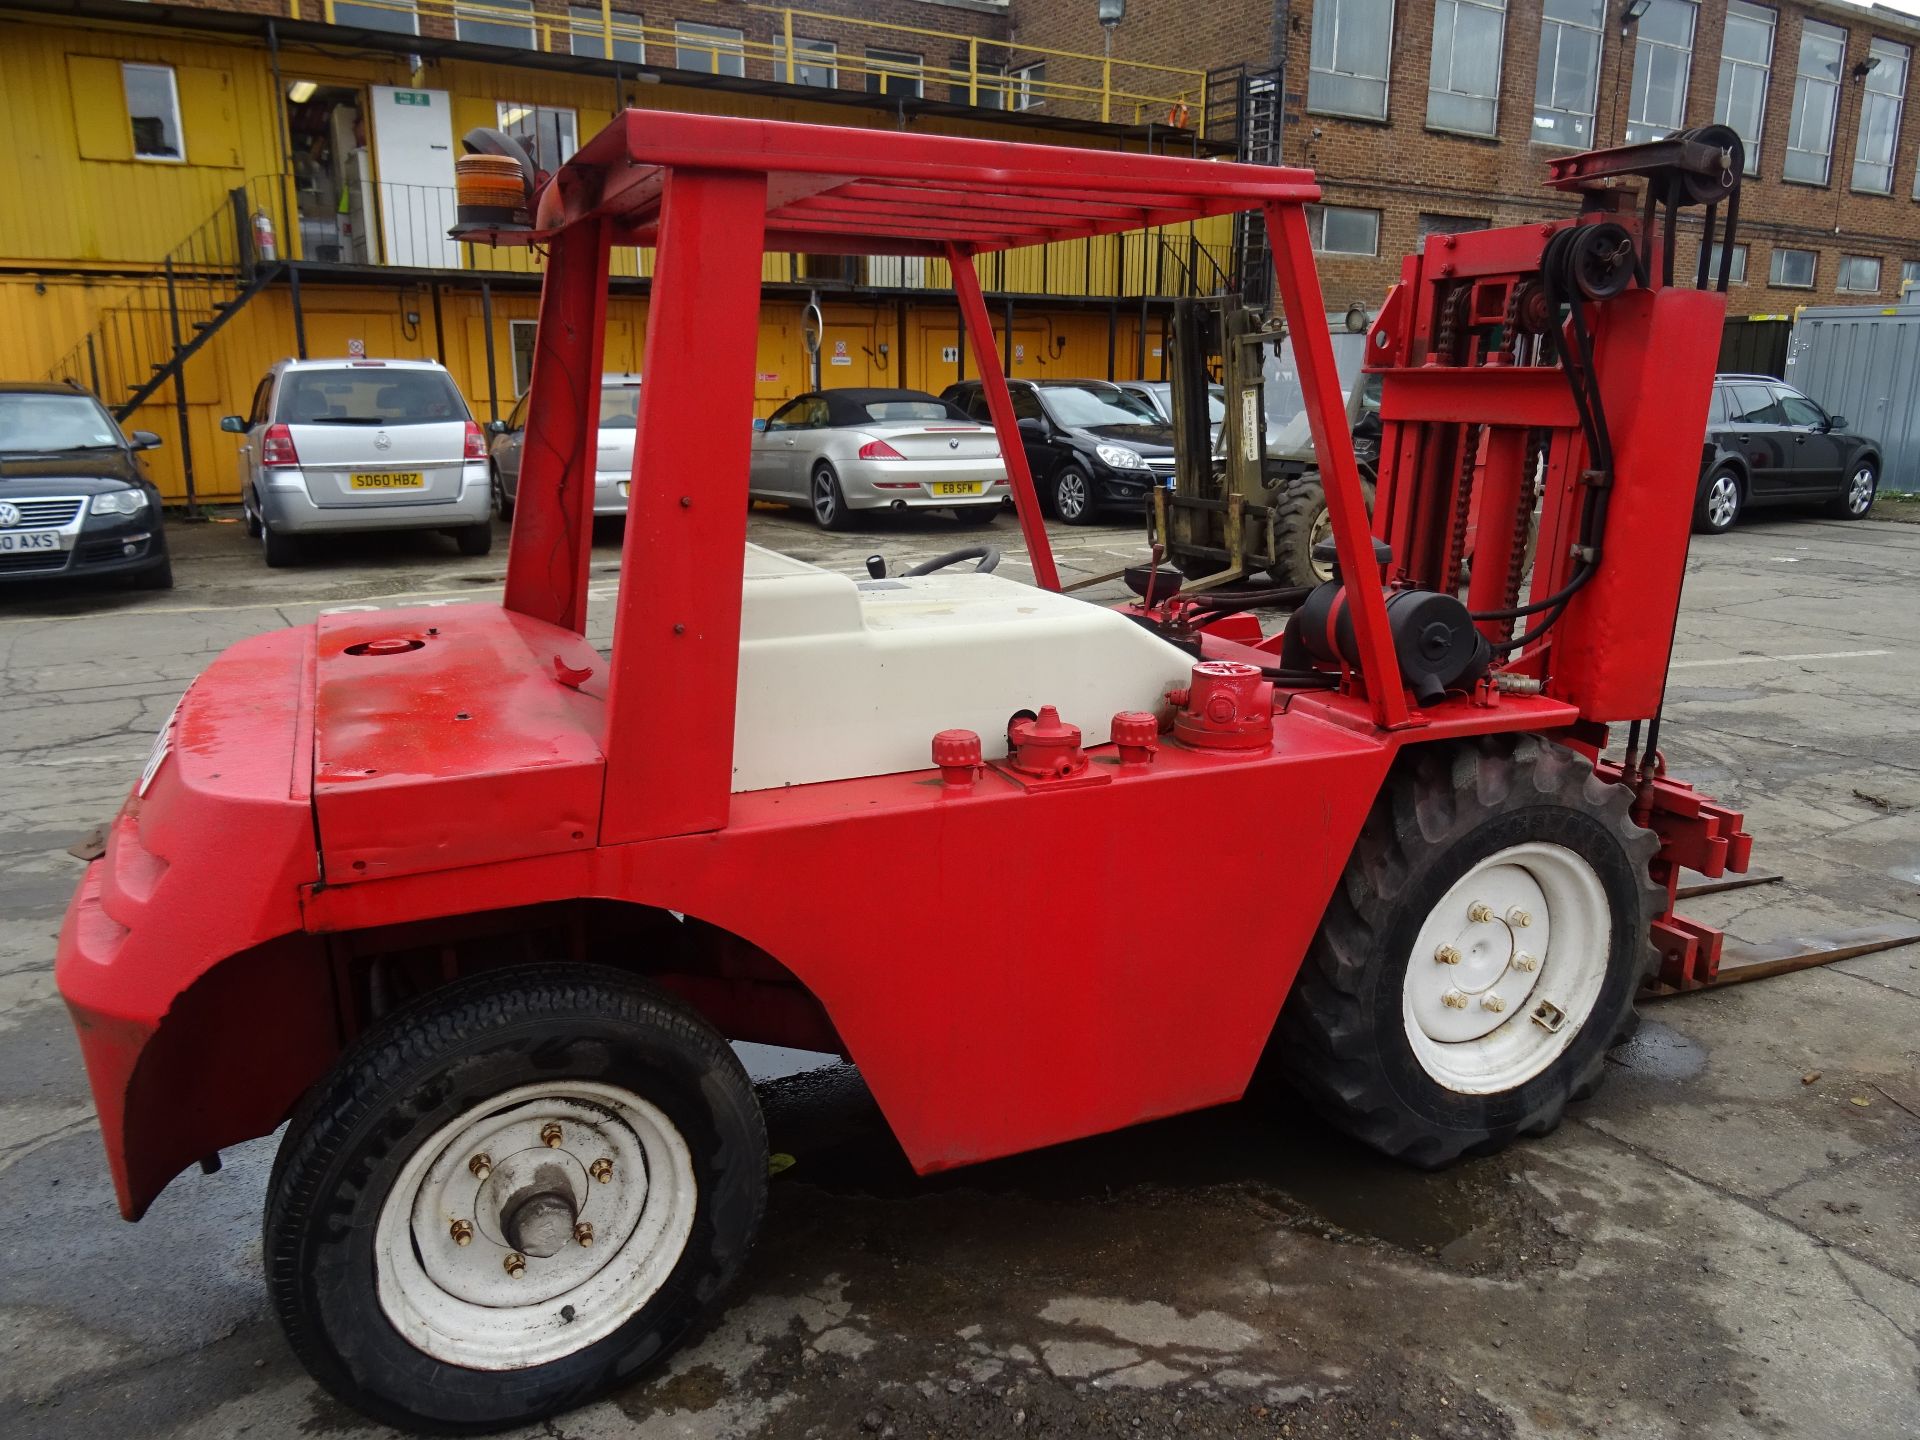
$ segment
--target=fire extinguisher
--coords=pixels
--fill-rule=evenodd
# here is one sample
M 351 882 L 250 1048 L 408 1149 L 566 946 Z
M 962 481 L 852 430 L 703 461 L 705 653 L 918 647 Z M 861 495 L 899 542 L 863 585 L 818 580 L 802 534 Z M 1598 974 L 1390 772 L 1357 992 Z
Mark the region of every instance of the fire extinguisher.
M 272 220 L 264 209 L 259 209 L 252 215 L 252 230 L 256 262 L 271 262 L 277 260 L 277 249 L 276 236 Z

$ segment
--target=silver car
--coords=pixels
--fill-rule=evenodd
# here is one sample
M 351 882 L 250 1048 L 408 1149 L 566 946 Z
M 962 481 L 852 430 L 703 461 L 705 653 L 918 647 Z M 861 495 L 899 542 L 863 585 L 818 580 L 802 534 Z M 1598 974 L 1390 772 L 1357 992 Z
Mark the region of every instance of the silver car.
M 925 392 L 908 389 L 848 388 L 807 393 L 785 403 L 769 419 L 755 421 L 749 489 L 754 498 L 806 505 L 825 530 L 846 529 L 857 511 L 948 508 L 967 523 L 990 523 L 1011 491 L 993 428 L 973 421 L 966 413 Z
M 1121 389 L 1146 402 L 1166 424 L 1173 424 L 1171 382 L 1137 380 L 1116 382 Z M 1208 386 L 1208 408 L 1211 443 L 1217 448 L 1225 414 L 1224 388 L 1217 385 Z
M 626 515 L 633 464 L 641 381 L 639 374 L 614 373 L 603 376 L 598 424 L 593 512 L 597 516 L 622 516 Z M 505 421 L 494 421 L 487 427 L 493 436 L 489 447 L 496 509 L 503 519 L 510 519 L 517 497 L 528 404 L 524 395 Z
M 224 416 L 220 428 L 245 437 L 239 450 L 240 484 L 249 532 L 260 539 L 267 565 L 277 567 L 296 561 L 302 537 L 360 531 L 434 529 L 452 536 L 464 556 L 485 555 L 492 546 L 491 502 L 485 441 L 449 373 L 434 361 L 333 359 L 278 362 L 256 387 L 250 416 Z

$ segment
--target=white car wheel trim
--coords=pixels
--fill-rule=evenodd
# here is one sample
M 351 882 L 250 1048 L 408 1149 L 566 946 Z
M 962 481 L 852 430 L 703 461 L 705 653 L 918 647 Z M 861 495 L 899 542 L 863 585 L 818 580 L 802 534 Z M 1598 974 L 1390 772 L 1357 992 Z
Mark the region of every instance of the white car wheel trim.
M 513 1370 L 547 1364 L 589 1347 L 619 1329 L 657 1293 L 677 1264 L 691 1232 L 698 1197 L 691 1151 L 671 1121 L 656 1107 L 630 1091 L 582 1079 L 525 1085 L 489 1100 L 443 1127 L 409 1158 L 382 1205 L 373 1240 L 377 1291 L 382 1312 L 408 1342 L 439 1361 L 476 1370 Z M 512 1221 L 533 1196 L 554 1209 L 547 1225 L 515 1232 Z M 575 1225 L 590 1225 L 590 1244 L 577 1243 Z M 510 1255 L 525 1262 L 517 1274 L 508 1268 Z M 475 1156 L 488 1157 L 485 1173 L 476 1173 Z M 547 1142 L 555 1124 L 558 1144 Z
M 1403 983 L 1403 1021 L 1412 1053 L 1428 1076 L 1443 1087 L 1466 1095 L 1510 1091 L 1542 1073 L 1572 1042 L 1588 1020 L 1605 983 L 1611 948 L 1611 911 L 1601 880 L 1586 860 L 1563 846 L 1531 841 L 1501 851 L 1478 862 L 1432 907 L 1415 940 Z

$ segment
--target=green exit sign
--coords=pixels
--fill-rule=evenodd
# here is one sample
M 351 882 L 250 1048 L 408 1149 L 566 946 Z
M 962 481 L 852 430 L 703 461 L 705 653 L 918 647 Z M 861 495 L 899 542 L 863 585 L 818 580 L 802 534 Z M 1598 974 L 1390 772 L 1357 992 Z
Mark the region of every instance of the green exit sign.
M 430 93 L 400 90 L 395 92 L 394 99 L 396 104 L 413 106 L 432 107 L 432 98 Z

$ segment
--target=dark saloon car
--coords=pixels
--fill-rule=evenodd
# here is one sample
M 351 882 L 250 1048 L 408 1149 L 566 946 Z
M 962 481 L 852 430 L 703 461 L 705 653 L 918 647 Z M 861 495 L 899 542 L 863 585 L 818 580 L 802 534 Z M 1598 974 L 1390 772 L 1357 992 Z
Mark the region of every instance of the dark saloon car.
M 1089 380 L 1010 380 L 1008 388 L 1035 486 L 1044 507 L 1068 524 L 1093 524 L 1101 507 L 1124 505 L 1138 514 L 1154 486 L 1170 482 L 1174 469 L 1174 432 L 1146 402 L 1110 382 Z M 948 386 L 941 398 L 960 407 L 974 420 L 990 424 L 984 393 L 976 380 Z
M 1749 508 L 1776 505 L 1818 505 L 1836 519 L 1860 519 L 1867 515 L 1875 498 L 1882 461 L 1877 441 L 1849 431 L 1844 417 L 1832 415 L 1793 387 L 1766 376 L 1723 374 L 1715 377 L 1709 419 L 1707 448 L 1694 515 L 1694 528 L 1700 533 L 1723 533 Z
M 158 494 L 136 453 L 162 443 L 152 432 L 135 431 L 130 441 L 95 397 L 67 384 L 0 382 L 0 581 L 111 576 L 140 588 L 170 588 L 172 577 Z

